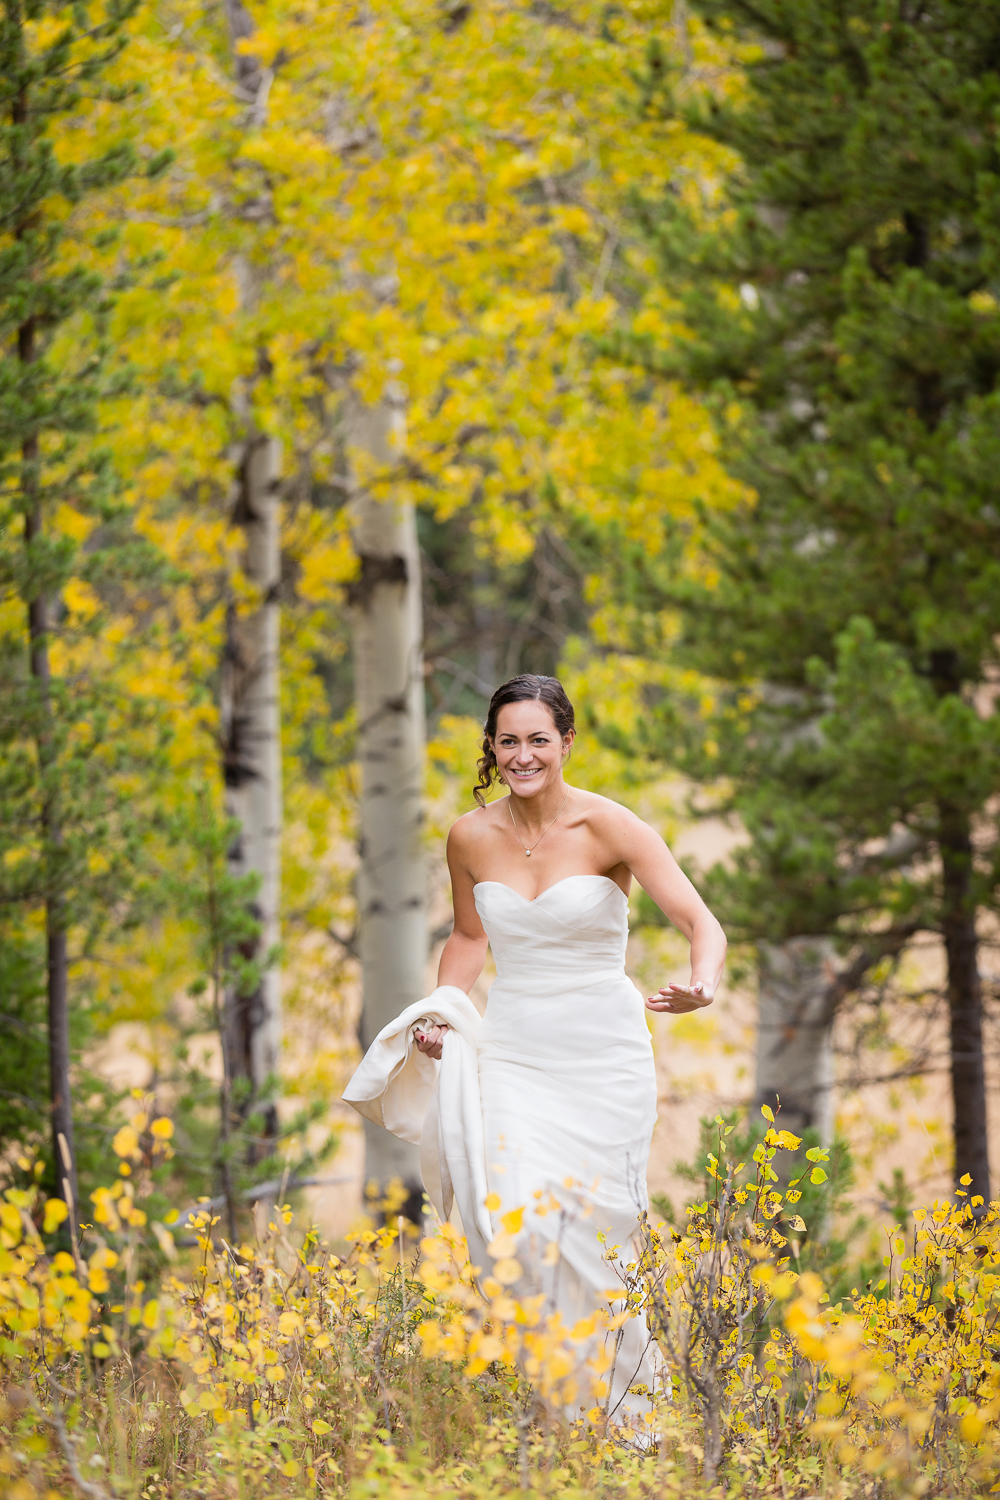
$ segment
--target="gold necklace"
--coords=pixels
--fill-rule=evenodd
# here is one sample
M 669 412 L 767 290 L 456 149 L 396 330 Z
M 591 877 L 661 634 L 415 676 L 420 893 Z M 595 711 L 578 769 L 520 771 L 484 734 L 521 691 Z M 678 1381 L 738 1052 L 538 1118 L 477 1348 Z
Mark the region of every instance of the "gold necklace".
M 531 847 L 524 846 L 523 840 L 518 832 L 512 809 L 512 797 L 508 794 L 508 808 L 518 841 L 522 846 L 527 857 L 531 856 L 532 851 L 551 828 L 558 819 L 564 809 L 569 797 L 569 790 L 555 817 Z

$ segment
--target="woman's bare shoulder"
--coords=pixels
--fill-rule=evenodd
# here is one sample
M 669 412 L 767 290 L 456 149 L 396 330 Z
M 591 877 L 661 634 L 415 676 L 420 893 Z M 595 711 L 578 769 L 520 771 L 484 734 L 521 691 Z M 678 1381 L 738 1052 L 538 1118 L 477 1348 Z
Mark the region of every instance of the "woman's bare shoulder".
M 632 827 L 643 822 L 631 810 L 615 800 L 596 793 L 574 788 L 574 802 L 577 815 L 583 817 L 597 829 L 603 831 Z
M 484 807 L 477 807 L 459 817 L 449 831 L 447 841 L 448 849 L 453 852 L 462 855 L 475 849 L 496 825 L 497 817 L 494 804 L 488 804 Z
M 656 837 L 645 823 L 624 805 L 600 794 L 580 791 L 577 795 L 576 814 L 579 824 L 584 826 L 601 850 L 601 857 L 613 864 L 622 863 L 628 865 L 648 839 Z

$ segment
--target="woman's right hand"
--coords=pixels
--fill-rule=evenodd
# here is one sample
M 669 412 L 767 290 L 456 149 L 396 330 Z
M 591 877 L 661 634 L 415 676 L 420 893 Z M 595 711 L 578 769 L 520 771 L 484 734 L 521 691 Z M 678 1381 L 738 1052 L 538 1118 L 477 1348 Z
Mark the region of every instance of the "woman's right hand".
M 714 997 L 714 988 L 703 980 L 686 985 L 671 983 L 659 989 L 658 995 L 647 997 L 646 1008 L 658 1013 L 685 1014 L 711 1004 Z
M 448 1025 L 443 1024 L 415 1030 L 414 1036 L 418 1050 L 422 1053 L 436 1060 L 440 1060 L 442 1055 L 442 1043 L 444 1035 L 449 1029 Z

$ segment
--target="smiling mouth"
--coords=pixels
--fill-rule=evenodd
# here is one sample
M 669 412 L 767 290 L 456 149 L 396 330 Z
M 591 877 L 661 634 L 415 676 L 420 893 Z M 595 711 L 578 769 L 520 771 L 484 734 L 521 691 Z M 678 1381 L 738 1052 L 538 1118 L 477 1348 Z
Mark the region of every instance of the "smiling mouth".
M 513 770 L 511 774 L 522 779 L 526 779 L 535 775 L 540 774 L 543 768 L 540 767 L 536 768 L 531 768 L 527 770 Z

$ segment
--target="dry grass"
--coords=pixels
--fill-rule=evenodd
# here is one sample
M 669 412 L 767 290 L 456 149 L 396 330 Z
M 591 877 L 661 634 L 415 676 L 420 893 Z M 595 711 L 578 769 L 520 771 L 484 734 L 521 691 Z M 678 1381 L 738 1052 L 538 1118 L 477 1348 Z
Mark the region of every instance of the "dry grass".
M 1 1212 L 0 1307 L 4 1380 L 0 1490 L 10 1500 L 78 1493 L 93 1499 L 178 1497 L 432 1496 L 481 1497 L 508 1494 L 697 1497 L 967 1496 L 991 1491 L 1000 1472 L 996 1427 L 1000 1406 L 1000 1360 L 994 1348 L 1000 1254 L 1000 1206 L 939 1206 L 922 1217 L 908 1243 L 895 1237 L 884 1284 L 832 1309 L 817 1278 L 794 1273 L 793 1206 L 776 1191 L 773 1157 L 796 1148 L 795 1138 L 771 1130 L 750 1178 L 719 1149 L 715 1195 L 691 1211 L 684 1235 L 646 1225 L 624 1276 L 623 1298 L 650 1316 L 671 1371 L 672 1393 L 660 1405 L 648 1451 L 603 1422 L 600 1404 L 614 1350 L 614 1317 L 566 1330 L 538 1298 L 518 1301 L 496 1279 L 474 1288 L 459 1237 L 448 1226 L 419 1244 L 393 1229 L 365 1230 L 341 1256 L 309 1234 L 293 1247 L 289 1210 L 279 1212 L 264 1243 L 230 1248 L 206 1211 L 190 1262 L 155 1266 L 153 1238 L 135 1194 L 121 1183 L 95 1198 L 95 1224 L 75 1256 L 44 1249 L 61 1211 L 28 1193 L 8 1195 Z M 553 1413 L 584 1395 L 597 1404 L 574 1426 Z

